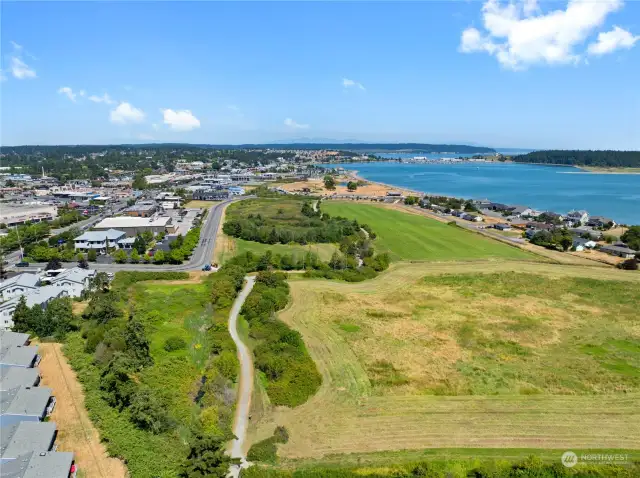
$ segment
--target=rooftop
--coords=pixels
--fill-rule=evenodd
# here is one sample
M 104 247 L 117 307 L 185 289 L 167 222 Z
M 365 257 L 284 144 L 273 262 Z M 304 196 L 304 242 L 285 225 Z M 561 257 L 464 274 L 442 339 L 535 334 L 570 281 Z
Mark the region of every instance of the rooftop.
M 68 478 L 74 461 L 74 454 L 71 452 L 31 452 L 15 458 L 16 459 L 5 462 L 2 467 L 2 478 Z
M 0 368 L 0 390 L 8 390 L 23 386 L 35 386 L 39 377 L 39 369 L 35 368 L 15 367 L 10 366 Z
M 26 415 L 39 417 L 43 415 L 50 399 L 52 390 L 46 387 L 22 387 L 0 392 L 0 415 Z
M 7 366 L 24 367 L 31 367 L 37 354 L 38 348 L 37 346 L 26 346 L 6 345 L 3 343 L 0 349 L 0 364 Z
M 125 228 L 148 227 L 166 227 L 170 222 L 172 218 L 165 216 L 160 216 L 149 218 L 145 218 L 125 216 L 115 217 L 107 218 L 94 226 L 97 229 Z
M 73 267 L 75 268 L 68 269 L 54 277 L 50 278 L 49 281 L 52 285 L 60 281 L 65 280 L 71 281 L 73 282 L 84 283 L 85 279 L 95 276 L 96 272 L 95 270 L 84 269 L 77 267 Z
M 104 241 L 107 237 L 110 242 L 118 239 L 122 237 L 125 233 L 121 231 L 113 229 L 109 229 L 102 231 L 88 231 L 79 236 L 74 239 L 76 242 L 87 241 Z
M 22 421 L 8 426 L 2 427 L 0 435 L 0 458 L 5 459 L 16 458 L 21 455 L 32 452 L 44 452 L 49 451 L 56 437 L 56 424 L 53 422 Z
M 13 332 L 5 330 L 0 330 L 0 343 L 3 347 L 8 346 L 21 346 L 29 343 L 29 334 L 25 333 L 21 333 Z
M 605 251 L 609 251 L 622 253 L 629 254 L 634 254 L 637 252 L 636 251 L 627 247 L 624 247 L 612 245 L 608 245 L 606 246 L 602 246 L 599 250 Z
M 5 281 L 0 283 L 0 290 L 10 286 L 34 287 L 38 284 L 39 278 L 36 274 L 28 273 L 22 273 L 11 278 Z

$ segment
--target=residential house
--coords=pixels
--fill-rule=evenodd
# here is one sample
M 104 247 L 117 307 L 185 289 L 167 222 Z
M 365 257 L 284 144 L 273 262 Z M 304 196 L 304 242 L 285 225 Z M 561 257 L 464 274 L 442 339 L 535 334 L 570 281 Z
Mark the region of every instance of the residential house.
M 554 229 L 554 226 L 550 224 L 539 222 L 533 221 L 526 223 L 526 228 L 528 229 L 541 230 L 546 230 L 550 231 L 550 230 Z
M 38 354 L 38 346 L 22 345 L 6 345 L 3 343 L 0 347 L 0 370 L 4 370 L 12 367 L 21 368 L 32 368 L 37 366 L 40 361 L 40 357 Z
M 616 225 L 615 221 L 610 218 L 602 216 L 592 216 L 588 219 L 587 224 L 588 226 L 597 227 L 615 227 Z
M 0 426 L 3 427 L 23 421 L 42 421 L 54 411 L 56 401 L 55 397 L 51 395 L 52 389 L 45 387 L 22 387 L 0 392 Z
M 69 296 L 68 290 L 58 287 L 47 285 L 36 289 L 24 295 L 27 307 L 32 307 L 37 304 L 45 310 L 49 302 L 54 299 Z M 10 329 L 13 325 L 13 313 L 19 302 L 21 297 L 14 297 L 4 302 L 0 303 L 0 328 Z
M 75 464 L 73 452 L 59 452 L 55 451 L 43 452 L 36 452 L 34 451 L 17 457 L 8 461 L 2 465 L 2 478 L 75 478 L 78 467 Z
M 37 274 L 27 273 L 22 273 L 0 283 L 0 303 L 14 297 L 20 296 L 37 289 L 40 279 Z
M 54 277 L 50 278 L 44 278 L 42 281 L 56 287 L 61 288 L 67 291 L 68 296 L 73 297 L 80 297 L 83 291 L 89 288 L 91 281 L 96 274 L 95 270 L 84 269 L 77 267 L 66 269 Z
M 580 237 L 574 237 L 573 241 L 572 246 L 575 250 L 579 252 L 588 249 L 594 249 L 598 244 L 594 241 Z
M 584 210 L 571 210 L 567 215 L 565 219 L 568 222 L 572 224 L 584 225 L 588 222 L 589 218 L 588 212 Z
M 126 237 L 126 232 L 110 228 L 109 229 L 97 231 L 88 231 L 79 236 L 74 239 L 75 245 L 75 249 L 79 251 L 86 252 L 93 250 L 101 254 L 107 253 L 107 248 L 114 249 L 118 246 L 118 242 Z
M 462 213 L 460 216 L 462 219 L 473 222 L 482 222 L 483 220 L 482 216 L 477 215 L 468 213 Z
M 493 227 L 498 230 L 503 231 L 510 231 L 512 228 L 510 224 L 495 224 Z
M 532 216 L 532 214 L 533 210 L 530 208 L 526 206 L 521 206 L 517 205 L 519 206 L 511 206 L 510 208 L 510 212 L 512 216 L 519 217 L 528 217 Z
M 38 368 L 32 367 L 32 368 L 8 366 L 8 367 L 0 367 L 0 391 L 10 390 L 19 387 L 34 387 L 39 385 L 40 381 L 40 373 Z
M 575 235 L 582 236 L 588 235 L 591 239 L 598 240 L 602 239 L 603 235 L 601 231 L 591 229 L 591 228 L 582 226 L 584 227 L 570 228 L 569 232 Z
M 478 209 L 490 209 L 490 207 L 492 203 L 489 199 L 481 199 L 477 200 L 474 200 L 473 203 Z
M 626 259 L 632 258 L 636 255 L 636 251 L 627 247 L 624 247 L 612 245 L 608 245 L 606 246 L 602 246 L 599 250 L 605 253 L 616 256 Z
M 53 422 L 22 421 L 1 428 L 0 439 L 0 459 L 3 464 L 16 459 L 21 456 L 31 452 L 41 453 L 54 450 L 57 433 L 57 425 Z
M 243 187 L 237 186 L 229 186 L 228 190 L 232 195 L 237 196 L 243 195 L 245 194 L 245 190 Z

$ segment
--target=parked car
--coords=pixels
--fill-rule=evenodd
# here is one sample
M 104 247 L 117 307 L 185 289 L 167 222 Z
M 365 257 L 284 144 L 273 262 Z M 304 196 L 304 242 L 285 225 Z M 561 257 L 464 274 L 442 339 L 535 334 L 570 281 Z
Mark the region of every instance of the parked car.
M 211 271 L 211 267 L 212 268 L 210 264 L 205 264 L 207 265 L 203 266 L 202 271 Z
M 16 264 L 16 267 L 27 267 L 31 264 L 30 263 L 25 261 L 21 261 Z

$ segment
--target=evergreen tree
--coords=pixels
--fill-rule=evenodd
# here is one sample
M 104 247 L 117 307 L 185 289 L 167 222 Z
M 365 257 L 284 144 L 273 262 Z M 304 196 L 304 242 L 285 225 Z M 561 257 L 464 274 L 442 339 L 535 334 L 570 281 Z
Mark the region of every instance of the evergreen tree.
M 15 309 L 13 313 L 13 323 L 12 330 L 16 332 L 25 333 L 32 331 L 31 313 L 29 307 L 27 307 L 26 302 L 25 296 L 21 296 Z
M 95 262 L 97 259 L 97 253 L 95 249 L 90 249 L 87 255 L 87 257 L 88 261 L 93 262 Z
M 124 337 L 127 349 L 127 354 L 133 359 L 134 363 L 140 367 L 149 366 L 153 364 L 153 361 L 150 355 L 149 348 L 149 342 L 145 334 L 144 327 L 141 322 L 136 319 L 131 317 L 126 326 L 124 332 Z
M 225 438 L 202 435 L 198 435 L 195 439 L 191 446 L 189 454 L 180 475 L 183 478 L 225 477 L 229 471 L 229 466 L 234 462 L 225 451 Z

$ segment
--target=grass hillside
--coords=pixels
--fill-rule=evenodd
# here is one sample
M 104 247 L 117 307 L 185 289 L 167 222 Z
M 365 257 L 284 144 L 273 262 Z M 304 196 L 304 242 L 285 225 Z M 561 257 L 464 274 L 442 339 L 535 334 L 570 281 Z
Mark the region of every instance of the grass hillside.
M 640 301 L 640 275 L 610 269 L 503 261 L 479 261 L 472 264 L 398 264 L 375 279 L 357 284 L 304 280 L 291 281 L 292 304 L 278 316 L 301 334 L 324 379 L 319 392 L 308 402 L 293 410 L 276 410 L 259 424 L 256 439 L 268 437 L 276 424 L 288 428 L 289 442 L 278 447 L 281 459 L 311 459 L 335 463 L 374 453 L 395 453 L 389 460 L 417 459 L 416 451 L 428 448 L 489 448 L 494 458 L 513 458 L 513 449 L 578 449 L 602 448 L 639 450 L 640 358 L 637 306 Z
M 393 260 L 466 260 L 492 258 L 534 260 L 535 256 L 519 249 L 444 223 L 424 217 L 373 205 L 350 202 L 326 201 L 321 204 L 322 211 L 334 216 L 343 216 L 369 225 L 377 235 L 374 245 L 377 252 L 388 252 Z

